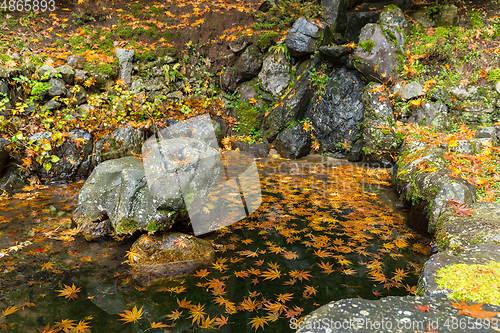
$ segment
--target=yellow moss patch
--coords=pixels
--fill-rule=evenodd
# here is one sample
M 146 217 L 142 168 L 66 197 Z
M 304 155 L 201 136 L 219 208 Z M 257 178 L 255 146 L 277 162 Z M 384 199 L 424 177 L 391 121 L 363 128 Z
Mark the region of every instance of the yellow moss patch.
M 437 271 L 438 278 L 436 281 L 439 287 L 445 289 L 449 289 L 453 291 L 448 297 L 453 299 L 487 303 L 489 304 L 500 305 L 500 263 L 491 261 L 489 264 L 475 264 L 471 265 L 463 264 L 456 264 L 444 267 Z

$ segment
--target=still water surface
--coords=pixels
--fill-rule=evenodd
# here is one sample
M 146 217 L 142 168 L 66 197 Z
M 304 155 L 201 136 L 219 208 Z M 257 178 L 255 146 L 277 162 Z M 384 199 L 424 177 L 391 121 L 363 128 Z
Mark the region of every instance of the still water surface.
M 0 328 L 12 332 L 212 332 L 290 332 L 290 318 L 300 318 L 321 305 L 344 298 L 359 297 L 370 299 L 391 295 L 408 295 L 417 283 L 419 270 L 429 255 L 429 240 L 405 226 L 405 216 L 399 205 L 386 170 L 364 168 L 338 160 L 313 155 L 297 161 L 269 158 L 258 161 L 263 203 L 259 209 L 247 218 L 229 227 L 206 236 L 217 248 L 216 260 L 192 275 L 161 282 L 148 287 L 140 285 L 131 278 L 125 255 L 139 234 L 125 240 L 105 239 L 88 242 L 71 226 L 70 214 L 77 206 L 78 192 L 84 182 L 31 189 L 0 201 L 0 311 Z M 143 311 L 135 323 L 121 321 L 126 310 L 132 311 L 134 307 Z M 77 291 L 72 299 L 66 298 L 64 292 L 74 286 Z

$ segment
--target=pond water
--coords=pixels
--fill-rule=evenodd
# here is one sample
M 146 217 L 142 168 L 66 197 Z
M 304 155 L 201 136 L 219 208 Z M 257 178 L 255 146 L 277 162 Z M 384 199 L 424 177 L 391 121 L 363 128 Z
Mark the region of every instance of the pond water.
M 400 209 L 387 170 L 365 168 L 338 160 L 317 156 L 309 156 L 298 161 L 267 158 L 258 161 L 263 201 L 260 208 L 244 220 L 206 236 L 217 248 L 216 259 L 191 275 L 159 282 L 148 287 L 137 284 L 130 276 L 125 254 L 139 235 L 124 240 L 106 239 L 88 242 L 71 226 L 70 214 L 77 206 L 78 192 L 84 182 L 46 187 L 28 187 L 25 192 L 0 200 L 0 311 L 0 327 L 9 332 L 202 332 L 210 331 L 233 332 L 290 332 L 290 318 L 297 320 L 319 306 L 334 300 L 355 297 L 374 299 L 390 295 L 407 295 L 414 291 L 419 271 L 429 254 L 429 240 L 405 226 L 405 213 Z M 141 311 L 135 317 L 122 317 L 134 308 Z

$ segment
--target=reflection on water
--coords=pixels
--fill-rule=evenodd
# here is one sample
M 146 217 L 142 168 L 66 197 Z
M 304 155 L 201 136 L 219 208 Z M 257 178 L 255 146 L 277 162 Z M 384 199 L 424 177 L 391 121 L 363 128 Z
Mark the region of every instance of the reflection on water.
M 213 330 L 224 332 L 251 332 L 256 331 L 289 332 L 289 318 L 300 318 L 319 306 L 331 301 L 349 297 L 376 298 L 389 295 L 408 295 L 416 284 L 420 268 L 428 254 L 428 241 L 406 227 L 391 191 L 386 170 L 363 169 L 342 161 L 311 155 L 297 162 L 270 158 L 258 161 L 263 203 L 260 208 L 244 220 L 204 237 L 214 243 L 218 250 L 215 261 L 190 276 L 160 282 L 149 287 L 138 285 L 130 276 L 124 255 L 138 235 L 121 241 L 110 239 L 87 242 L 72 229 L 69 215 L 76 206 L 80 183 L 30 189 L 13 197 L 0 201 L 0 275 L 0 309 L 5 314 L 0 317 L 0 326 L 10 332 L 65 331 L 85 331 L 87 326 L 93 332 L 203 332 Z M 126 323 L 121 315 L 135 307 L 143 312 L 136 322 Z M 65 298 L 62 291 L 74 285 L 80 289 L 76 299 Z

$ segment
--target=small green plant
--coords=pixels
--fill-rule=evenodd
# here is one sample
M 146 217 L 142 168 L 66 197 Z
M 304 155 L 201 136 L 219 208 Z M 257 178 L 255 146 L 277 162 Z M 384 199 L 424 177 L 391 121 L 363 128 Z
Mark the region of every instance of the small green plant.
M 272 54 L 273 58 L 277 59 L 280 55 L 284 55 L 287 60 L 289 61 L 290 59 L 290 55 L 288 49 L 284 43 L 282 44 L 278 44 L 269 48 L 269 53 Z
M 488 80 L 489 80 L 495 83 L 500 81 L 500 68 L 493 68 L 495 69 L 491 69 L 488 73 Z
M 180 63 L 177 63 L 173 65 L 167 65 L 167 64 L 163 66 L 163 72 L 166 83 L 169 84 L 174 82 L 178 79 L 184 79 L 184 76 L 180 73 L 179 68 L 181 67 Z
M 319 96 L 323 95 L 326 90 L 326 84 L 328 81 L 328 76 L 326 73 L 326 63 L 323 63 L 320 68 L 319 70 L 312 69 L 310 73 L 310 79 L 314 88 L 316 89 Z
M 479 29 L 483 27 L 484 25 L 481 15 L 477 10 L 473 10 L 468 13 L 468 20 L 471 25 L 474 29 Z
M 226 104 L 226 106 L 233 110 L 237 107 L 240 101 L 239 98 L 238 93 L 239 92 L 235 90 L 233 93 L 225 93 L 223 96 L 224 98 L 228 100 L 228 101 Z
M 375 46 L 375 44 L 372 40 L 368 40 L 359 44 L 365 52 L 370 52 Z

